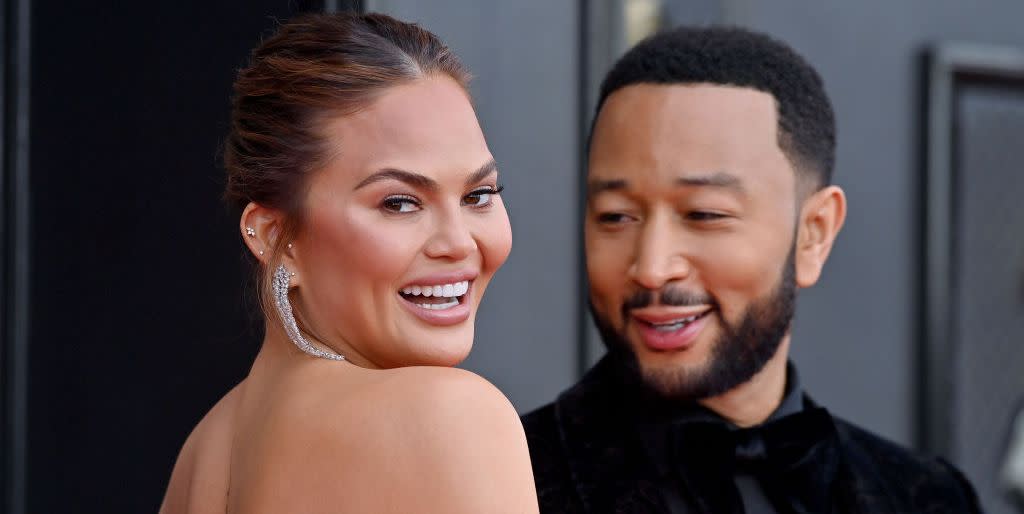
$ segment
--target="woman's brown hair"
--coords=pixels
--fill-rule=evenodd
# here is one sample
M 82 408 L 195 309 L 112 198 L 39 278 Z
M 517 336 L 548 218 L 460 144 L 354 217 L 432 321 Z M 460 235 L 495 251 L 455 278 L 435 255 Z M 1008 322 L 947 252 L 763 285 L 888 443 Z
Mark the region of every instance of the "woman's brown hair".
M 385 15 L 340 13 L 303 15 L 286 23 L 252 52 L 250 64 L 240 71 L 234 85 L 230 130 L 225 144 L 224 161 L 227 173 L 225 200 L 234 207 L 242 209 L 250 202 L 285 213 L 285 221 L 272 245 L 266 266 L 256 265 L 263 312 L 269 316 L 270 279 L 283 251 L 302 226 L 304 200 L 310 174 L 325 165 L 329 157 L 323 126 L 330 119 L 352 113 L 366 106 L 387 89 L 430 75 L 443 73 L 468 88 L 469 75 L 459 60 L 437 36 L 415 24 L 405 23 Z

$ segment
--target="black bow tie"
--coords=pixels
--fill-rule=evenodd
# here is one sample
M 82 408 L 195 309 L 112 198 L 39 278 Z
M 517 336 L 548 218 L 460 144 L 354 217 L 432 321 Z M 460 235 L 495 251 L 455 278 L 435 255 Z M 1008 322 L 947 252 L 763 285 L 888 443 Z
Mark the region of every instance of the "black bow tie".
M 826 514 L 832 511 L 832 486 L 840 463 L 835 428 L 831 417 L 825 409 L 814 407 L 760 426 L 744 429 L 730 429 L 724 422 L 696 421 L 679 422 L 673 426 L 672 451 L 677 473 L 689 490 L 695 505 L 708 514 L 740 514 L 744 512 L 742 500 L 734 482 L 735 473 L 749 473 L 759 481 L 766 495 L 778 512 L 794 514 Z

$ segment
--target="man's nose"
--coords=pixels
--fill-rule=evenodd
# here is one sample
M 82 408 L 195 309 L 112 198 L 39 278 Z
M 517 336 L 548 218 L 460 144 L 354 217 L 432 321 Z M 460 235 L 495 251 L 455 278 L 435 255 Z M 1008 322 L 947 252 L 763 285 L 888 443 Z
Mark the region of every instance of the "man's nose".
M 645 225 L 637 242 L 634 259 L 627 273 L 629 278 L 644 288 L 651 290 L 657 290 L 663 287 L 667 282 L 685 280 L 691 272 L 690 262 L 680 249 L 669 225 L 672 220 L 654 217 Z

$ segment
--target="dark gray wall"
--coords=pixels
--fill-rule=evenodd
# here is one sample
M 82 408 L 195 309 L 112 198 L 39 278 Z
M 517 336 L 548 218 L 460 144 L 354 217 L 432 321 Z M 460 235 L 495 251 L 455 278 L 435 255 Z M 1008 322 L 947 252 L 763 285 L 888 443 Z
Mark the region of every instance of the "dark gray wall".
M 957 116 L 955 185 L 956 211 L 954 239 L 957 248 L 952 299 L 954 307 L 952 376 L 955 386 L 951 403 L 951 454 L 979 489 L 990 514 L 1010 513 L 1009 504 L 999 501 L 1001 485 L 998 475 L 1007 450 L 1008 434 L 1017 409 L 1024 405 L 1024 272 L 1024 210 L 1019 206 L 1024 190 L 1024 175 L 1020 164 L 1024 159 L 1024 72 L 1020 80 L 1011 86 L 961 86 L 955 108 Z
M 479 117 L 489 145 L 498 163 L 505 189 L 503 194 L 512 222 L 513 246 L 510 258 L 489 287 L 478 318 L 474 348 L 464 366 L 483 375 L 504 391 L 520 411 L 527 411 L 551 399 L 576 379 L 578 364 L 578 314 L 579 310 L 577 205 L 578 149 L 577 68 L 578 2 L 527 0 L 511 2 L 482 2 L 475 0 L 368 0 L 365 9 L 387 13 L 407 21 L 415 21 L 442 37 L 455 50 L 475 76 L 472 90 Z

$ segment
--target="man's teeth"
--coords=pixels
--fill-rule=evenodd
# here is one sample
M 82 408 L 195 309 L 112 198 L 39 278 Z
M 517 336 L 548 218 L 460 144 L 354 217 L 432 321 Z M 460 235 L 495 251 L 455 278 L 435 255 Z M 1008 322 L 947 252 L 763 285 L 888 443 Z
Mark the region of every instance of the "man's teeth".
M 417 296 L 432 297 L 430 296 L 453 298 L 465 295 L 468 292 L 469 284 L 468 280 L 455 283 L 429 286 L 419 286 L 419 285 L 403 288 L 401 292 L 406 295 Z M 437 304 L 442 306 L 448 304 Z
M 700 317 L 700 315 L 695 315 L 689 317 L 677 320 L 668 323 L 656 324 L 652 323 L 650 324 L 655 330 L 667 332 L 678 330 Z

